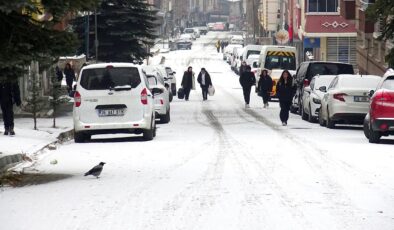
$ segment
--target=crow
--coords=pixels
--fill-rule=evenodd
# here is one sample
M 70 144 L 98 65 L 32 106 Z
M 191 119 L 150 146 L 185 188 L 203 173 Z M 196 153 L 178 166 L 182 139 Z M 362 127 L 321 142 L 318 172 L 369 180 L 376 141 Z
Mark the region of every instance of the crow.
M 105 163 L 106 162 L 100 162 L 99 164 L 95 166 L 83 175 L 85 176 L 92 175 L 96 177 L 97 178 L 99 178 L 99 176 L 101 173 L 103 169 L 103 167 Z

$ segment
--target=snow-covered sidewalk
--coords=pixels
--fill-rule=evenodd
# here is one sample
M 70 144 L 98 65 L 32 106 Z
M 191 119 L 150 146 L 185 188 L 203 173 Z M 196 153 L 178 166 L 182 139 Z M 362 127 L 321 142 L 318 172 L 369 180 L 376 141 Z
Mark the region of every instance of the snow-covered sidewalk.
M 31 118 L 14 118 L 16 136 L 3 136 L 4 129 L 0 128 L 0 169 L 9 163 L 10 159 L 6 158 L 14 155 L 17 156 L 25 155 L 30 157 L 44 148 L 53 143 L 58 141 L 59 136 L 65 133 L 68 133 L 72 131 L 72 117 L 69 113 L 56 119 L 57 127 L 53 129 L 53 119 L 49 118 L 39 118 L 37 121 L 37 130 L 34 130 L 33 119 Z

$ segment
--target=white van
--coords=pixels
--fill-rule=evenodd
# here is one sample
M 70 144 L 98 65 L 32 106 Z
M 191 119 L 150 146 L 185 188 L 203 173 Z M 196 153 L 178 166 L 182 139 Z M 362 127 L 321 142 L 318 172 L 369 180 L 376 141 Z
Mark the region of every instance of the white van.
M 242 59 L 240 59 L 246 61 L 248 59 L 249 55 L 260 55 L 262 47 L 264 47 L 261 45 L 247 45 L 246 47 L 245 45 L 242 55 Z
M 145 75 L 142 70 L 141 66 L 128 63 L 102 63 L 85 66 L 81 71 L 81 75 L 77 82 L 76 91 L 74 95 L 73 119 L 74 127 L 74 136 L 75 142 L 83 142 L 90 139 L 91 135 L 100 134 L 125 133 L 143 134 L 144 139 L 151 140 L 155 137 L 156 133 L 155 112 L 153 94 L 149 88 L 149 84 Z
M 263 45 L 261 49 L 260 56 L 258 64 L 257 64 L 259 68 L 264 69 L 270 69 L 268 70 L 279 69 L 284 70 L 284 69 L 296 71 L 297 63 L 297 51 L 295 47 L 287 46 L 265 45 Z

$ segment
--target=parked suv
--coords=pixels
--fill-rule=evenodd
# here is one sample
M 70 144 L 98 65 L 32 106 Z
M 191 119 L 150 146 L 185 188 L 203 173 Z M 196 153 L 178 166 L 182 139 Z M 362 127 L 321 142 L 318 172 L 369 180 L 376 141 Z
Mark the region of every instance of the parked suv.
M 297 88 L 296 93 L 293 99 L 293 102 L 291 108 L 291 112 L 302 112 L 299 108 L 303 108 L 303 103 L 302 99 L 303 97 L 304 87 L 309 86 L 311 80 L 314 76 L 319 75 L 329 75 L 350 74 L 354 74 L 354 70 L 351 64 L 336 62 L 309 61 L 311 62 L 305 62 L 301 63 L 297 70 L 295 77 L 295 83 Z
M 147 79 L 140 66 L 129 63 L 105 63 L 101 64 L 94 64 L 86 66 L 81 70 L 81 74 L 77 82 L 76 91 L 74 95 L 74 105 L 73 116 L 75 136 L 75 142 L 82 142 L 90 139 L 91 135 L 97 134 L 126 133 L 143 134 L 144 139 L 148 140 L 152 140 L 156 134 L 155 111 L 153 97 L 149 87 Z
M 365 118 L 364 123 L 364 135 L 368 138 L 370 143 L 379 143 L 381 136 L 394 135 L 394 70 L 390 69 L 383 77 L 379 83 L 377 87 L 376 92 L 371 90 L 370 94 L 371 98 L 370 103 L 370 108 L 368 113 Z

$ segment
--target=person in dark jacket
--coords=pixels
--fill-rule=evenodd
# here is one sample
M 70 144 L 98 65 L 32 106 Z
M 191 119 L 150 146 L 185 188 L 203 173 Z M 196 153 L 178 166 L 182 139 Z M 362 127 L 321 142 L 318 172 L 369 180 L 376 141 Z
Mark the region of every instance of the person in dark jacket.
M 245 102 L 245 108 L 249 108 L 250 107 L 249 105 L 250 99 L 251 87 L 256 84 L 255 76 L 254 75 L 251 71 L 251 67 L 247 65 L 246 70 L 246 71 L 240 76 L 239 81 L 242 87 L 243 91 L 244 98 Z
M 20 91 L 17 81 L 13 82 L 0 82 L 0 101 L 4 126 L 5 132 L 4 130 L 4 135 L 15 135 L 14 126 L 14 121 L 13 104 L 17 104 L 15 105 L 19 106 L 21 105 Z
M 283 126 L 286 126 L 288 121 L 290 108 L 294 94 L 295 94 L 295 88 L 293 84 L 293 79 L 289 71 L 285 69 L 282 73 L 280 78 L 277 84 L 277 88 L 276 89 L 279 100 L 281 110 L 280 111 L 280 119 L 282 123 Z
M 193 67 L 189 66 L 187 71 L 185 71 L 182 79 L 181 86 L 183 87 L 185 95 L 185 100 L 187 101 L 189 100 L 189 96 L 190 92 L 193 87 L 193 73 L 192 68 Z
M 56 66 L 55 70 L 56 76 L 57 81 L 60 82 L 62 81 L 63 77 L 63 73 L 59 67 L 60 66 Z
M 268 103 L 272 89 L 273 86 L 272 79 L 268 74 L 268 70 L 264 69 L 265 70 L 262 70 L 258 84 L 258 91 L 261 97 L 263 98 L 264 108 L 266 108 L 268 107 Z
M 213 85 L 212 84 L 211 78 L 209 74 L 206 70 L 205 68 L 202 68 L 197 78 L 197 82 L 199 83 L 202 90 L 203 101 L 207 100 L 208 92 L 208 88 Z
M 241 64 L 240 68 L 239 69 L 239 76 L 241 76 L 246 70 L 247 66 L 246 61 L 242 61 Z
M 74 70 L 72 68 L 70 63 L 67 63 L 64 70 L 64 74 L 66 79 L 67 89 L 69 94 L 72 89 L 72 87 L 73 83 L 76 79 Z

